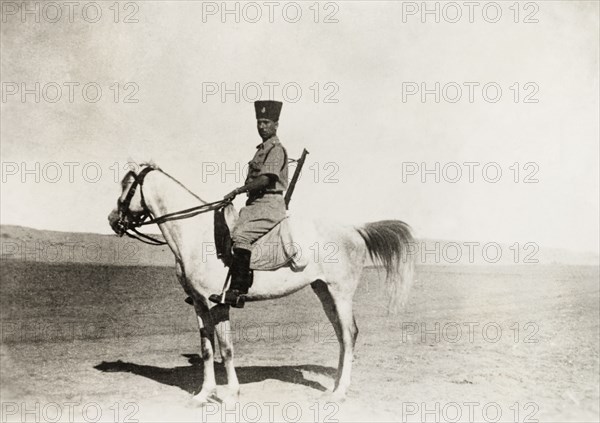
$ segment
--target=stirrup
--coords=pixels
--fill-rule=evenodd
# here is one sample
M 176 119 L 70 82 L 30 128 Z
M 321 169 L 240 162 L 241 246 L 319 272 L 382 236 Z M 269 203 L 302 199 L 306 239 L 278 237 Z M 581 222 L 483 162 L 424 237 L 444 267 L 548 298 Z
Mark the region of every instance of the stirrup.
M 209 301 L 219 304 L 228 305 L 237 308 L 243 308 L 245 304 L 246 295 L 242 294 L 235 290 L 227 291 L 223 294 L 213 294 L 209 296 Z

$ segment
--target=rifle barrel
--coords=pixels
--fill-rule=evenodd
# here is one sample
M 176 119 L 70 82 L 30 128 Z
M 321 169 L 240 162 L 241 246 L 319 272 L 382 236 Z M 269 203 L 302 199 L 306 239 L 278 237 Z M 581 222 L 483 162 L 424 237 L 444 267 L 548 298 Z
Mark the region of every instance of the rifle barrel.
M 302 168 L 304 164 L 306 157 L 309 152 L 304 148 L 301 156 L 297 163 L 298 163 L 293 176 L 290 182 L 284 198 L 286 206 L 286 209 L 288 209 L 292 194 L 294 190 Z

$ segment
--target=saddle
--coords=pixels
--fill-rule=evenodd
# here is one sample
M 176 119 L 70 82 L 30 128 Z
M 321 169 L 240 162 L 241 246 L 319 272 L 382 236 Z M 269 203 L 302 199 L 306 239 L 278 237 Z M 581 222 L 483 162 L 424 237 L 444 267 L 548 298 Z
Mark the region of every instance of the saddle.
M 301 272 L 308 264 L 308 259 L 302 256 L 300 247 L 294 243 L 289 222 L 290 217 L 286 217 L 268 232 L 252 244 L 250 269 L 260 271 L 273 271 L 288 266 L 293 272 Z M 230 228 L 234 228 L 238 215 L 232 204 L 214 211 L 214 234 L 217 258 L 221 259 L 226 266 L 230 266 L 233 258 Z

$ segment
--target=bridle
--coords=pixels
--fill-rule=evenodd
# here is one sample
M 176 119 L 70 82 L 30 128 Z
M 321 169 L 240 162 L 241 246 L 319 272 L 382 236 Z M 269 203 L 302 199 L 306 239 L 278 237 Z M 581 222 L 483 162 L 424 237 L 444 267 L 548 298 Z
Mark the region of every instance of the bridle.
M 129 237 L 151 245 L 164 245 L 168 243 L 155 238 L 146 234 L 140 232 L 136 229 L 144 225 L 157 224 L 161 224 L 170 221 L 190 218 L 203 213 L 220 209 L 231 203 L 232 199 L 226 199 L 213 202 L 171 213 L 158 217 L 153 217 L 152 214 L 145 201 L 143 193 L 143 184 L 145 177 L 152 171 L 157 169 L 148 166 L 137 174 L 131 170 L 127 176 L 132 175 L 134 179 L 123 201 L 119 199 L 117 210 L 119 214 L 119 218 L 115 225 L 115 228 L 119 236 L 127 235 Z M 139 186 L 140 191 L 142 212 L 136 214 L 130 210 L 130 204 Z

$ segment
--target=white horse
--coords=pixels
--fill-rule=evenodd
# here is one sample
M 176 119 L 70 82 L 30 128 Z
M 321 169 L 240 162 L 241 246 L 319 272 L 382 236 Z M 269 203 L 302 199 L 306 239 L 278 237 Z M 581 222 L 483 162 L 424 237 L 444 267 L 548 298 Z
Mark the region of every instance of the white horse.
M 368 256 L 385 267 L 389 301 L 388 307 L 392 312 L 405 301 L 413 276 L 413 261 L 409 249 L 413 240 L 408 224 L 395 220 L 382 221 L 355 226 L 347 226 L 303 221 L 293 218 L 289 221 L 299 253 L 309 254 L 310 262 L 302 272 L 295 273 L 287 268 L 271 271 L 255 271 L 253 284 L 248 294 L 247 302 L 283 297 L 310 285 L 321 302 L 325 312 L 333 327 L 340 345 L 338 369 L 333 392 L 329 394 L 332 400 L 343 400 L 350 385 L 353 352 L 358 330 L 353 314 L 353 297 L 361 278 L 362 271 Z M 214 368 L 214 336 L 216 332 L 227 377 L 227 387 L 222 399 L 238 398 L 240 388 L 233 361 L 233 349 L 228 306 L 211 304 L 207 299 L 211 293 L 221 292 L 227 270 L 213 252 L 214 248 L 213 213 L 202 213 L 187 219 L 164 221 L 158 226 L 175 257 L 177 276 L 184 290 L 193 300 L 201 336 L 201 355 L 204 362 L 204 376 L 201 391 L 193 398 L 203 404 L 215 400 L 217 387 Z M 129 172 L 121 182 L 122 192 L 115 209 L 110 213 L 108 219 L 114 231 L 121 236 L 125 228 L 146 214 L 155 218 L 206 203 L 156 166 L 144 164 L 139 172 Z M 315 247 L 334 246 L 335 254 L 328 260 L 323 260 L 323 254 L 313 254 Z

